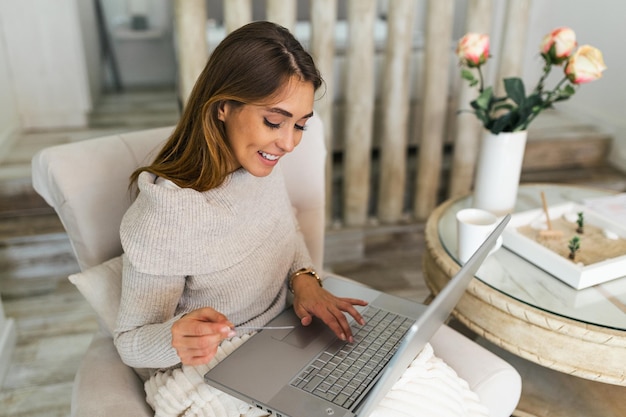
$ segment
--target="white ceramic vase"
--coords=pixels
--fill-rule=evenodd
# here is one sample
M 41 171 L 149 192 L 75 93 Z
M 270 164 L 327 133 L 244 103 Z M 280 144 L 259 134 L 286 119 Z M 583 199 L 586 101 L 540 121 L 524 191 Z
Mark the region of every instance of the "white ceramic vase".
M 527 136 L 527 131 L 493 134 L 487 131 L 483 136 L 477 163 L 473 197 L 473 207 L 489 211 L 498 216 L 502 216 L 513 211 L 516 201 Z

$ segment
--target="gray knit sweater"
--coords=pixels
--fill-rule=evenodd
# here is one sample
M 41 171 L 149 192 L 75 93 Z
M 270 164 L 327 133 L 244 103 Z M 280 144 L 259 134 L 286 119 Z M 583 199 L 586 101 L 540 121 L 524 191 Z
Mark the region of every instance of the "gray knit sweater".
M 289 274 L 303 267 L 310 267 L 312 262 L 298 228 L 286 190 L 282 173 L 277 166 L 268 177 L 255 177 L 242 169 L 236 171 L 218 188 L 203 192 L 157 184 L 154 175 L 143 171 L 138 180 L 140 193 L 123 218 L 120 231 L 124 254 L 122 297 L 114 340 L 123 361 L 133 367 L 159 369 L 178 365 L 180 360 L 171 344 L 171 325 L 183 315 L 196 309 L 209 306 L 224 314 L 235 325 L 262 326 L 286 307 L 286 279 Z

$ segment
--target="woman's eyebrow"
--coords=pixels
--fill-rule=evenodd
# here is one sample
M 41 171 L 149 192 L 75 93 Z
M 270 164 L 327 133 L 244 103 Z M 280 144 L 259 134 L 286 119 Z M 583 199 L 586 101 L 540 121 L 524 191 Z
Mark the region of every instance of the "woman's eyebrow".
M 290 112 L 280 108 L 270 108 L 269 111 L 273 113 L 277 113 L 285 116 L 291 118 L 293 117 L 293 114 Z M 302 119 L 307 118 L 309 118 L 313 116 L 313 112 L 310 112 L 310 113 L 302 117 Z

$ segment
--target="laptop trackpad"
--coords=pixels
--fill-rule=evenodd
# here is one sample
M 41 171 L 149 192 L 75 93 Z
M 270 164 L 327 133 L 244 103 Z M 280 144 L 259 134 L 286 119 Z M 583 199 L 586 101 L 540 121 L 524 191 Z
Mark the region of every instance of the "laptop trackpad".
M 275 335 L 274 338 L 282 341 L 298 348 L 304 349 L 313 341 L 320 338 L 325 333 L 330 333 L 330 331 L 322 321 L 315 318 L 309 326 L 298 326 L 285 335 Z

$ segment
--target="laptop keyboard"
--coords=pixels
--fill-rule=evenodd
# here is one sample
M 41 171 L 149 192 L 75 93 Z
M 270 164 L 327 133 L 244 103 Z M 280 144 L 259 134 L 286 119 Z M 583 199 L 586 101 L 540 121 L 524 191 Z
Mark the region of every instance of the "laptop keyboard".
M 396 351 L 399 343 L 414 321 L 405 317 L 375 307 L 369 306 L 362 314 L 366 322 L 364 326 L 353 329 L 354 343 L 343 342 L 333 344 L 308 365 L 290 384 L 297 387 L 345 408 L 350 408 L 381 371 Z

